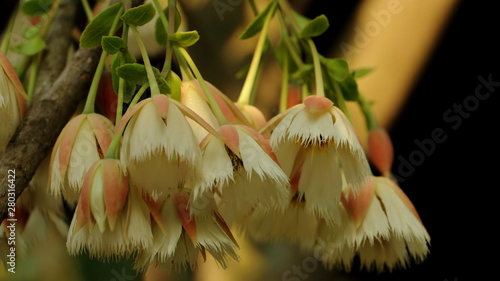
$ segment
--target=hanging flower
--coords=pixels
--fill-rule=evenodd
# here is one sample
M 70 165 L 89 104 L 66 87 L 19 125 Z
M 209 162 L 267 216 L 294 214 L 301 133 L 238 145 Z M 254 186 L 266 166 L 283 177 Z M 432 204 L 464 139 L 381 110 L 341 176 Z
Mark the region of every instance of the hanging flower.
M 349 121 L 339 108 L 333 106 L 332 102 L 326 98 L 318 96 L 310 96 L 305 98 L 303 103 L 296 105 L 270 120 L 260 132 L 264 134 L 272 131 L 270 138 L 270 143 L 284 172 L 291 179 L 300 173 L 296 197 L 300 201 L 305 201 L 305 207 L 307 211 L 325 219 L 329 224 L 333 224 L 339 217 L 336 203 L 340 200 L 342 189 L 351 185 L 355 191 L 366 181 L 371 172 L 364 152 Z
M 114 128 L 114 125 L 105 117 L 99 114 L 93 113 L 88 114 L 81 114 L 73 118 L 69 121 L 61 132 L 56 142 L 52 151 L 49 170 L 49 175 L 50 179 L 49 188 L 52 194 L 57 195 L 62 194 L 65 199 L 71 203 L 77 203 L 85 176 L 92 165 L 98 160 L 103 158 L 111 142 Z
M 398 267 L 406 268 L 412 260 L 419 262 L 423 260 L 429 252 L 428 245 L 430 238 L 414 206 L 400 188 L 391 179 L 384 177 L 373 177 L 357 195 L 349 191 L 340 204 L 341 218 L 338 225 L 332 227 L 321 223 L 318 233 L 318 242 L 317 247 L 321 248 L 323 262 L 330 267 L 340 265 L 349 270 L 355 255 L 359 255 L 362 266 L 370 270 L 382 271 L 386 269 L 390 271 Z
M 223 268 L 227 268 L 227 258 L 239 259 L 236 253 L 238 246 L 225 222 L 216 210 L 216 204 L 212 197 L 209 202 L 199 204 L 189 200 L 189 189 L 182 188 L 162 197 L 155 201 L 151 198 L 147 201 L 150 208 L 151 214 L 155 221 L 153 228 L 154 242 L 150 251 L 140 253 L 136 261 L 136 268 L 145 268 L 154 261 L 168 271 L 174 269 L 178 271 L 185 269 L 196 269 L 199 255 L 205 256 L 208 251 Z
M 288 180 L 278 164 L 273 153 L 266 140 L 256 131 L 243 125 L 225 125 L 218 128 L 218 133 L 226 139 L 223 140 L 209 135 L 201 144 L 203 156 L 201 183 L 194 188 L 195 195 L 217 190 L 221 197 L 219 206 L 224 217 L 229 222 L 240 221 L 257 208 L 264 210 L 283 210 L 289 199 Z
M 141 192 L 145 192 L 156 198 L 165 192 L 171 191 L 186 182 L 196 180 L 201 157 L 201 152 L 194 134 L 187 120 L 186 116 L 196 121 L 210 132 L 215 132 L 206 122 L 188 108 L 178 102 L 163 95 L 157 95 L 137 103 L 133 108 L 129 109 L 121 120 L 117 131 L 120 132 L 126 126 L 122 140 L 121 153 L 122 164 L 129 172 L 132 183 L 138 187 Z
M 105 259 L 127 255 L 148 249 L 152 243 L 151 223 L 147 205 L 134 188 L 129 188 L 129 182 L 118 159 L 104 159 L 97 162 L 91 167 L 86 176 L 76 210 L 71 223 L 67 243 L 68 252 L 73 255 L 79 254 L 85 250 L 93 257 Z
M 1 122 L 0 131 L 0 152 L 3 152 L 8 143 L 26 112 L 27 108 L 26 102 L 28 98 L 20 81 L 14 69 L 6 56 L 0 51 L 0 118 Z

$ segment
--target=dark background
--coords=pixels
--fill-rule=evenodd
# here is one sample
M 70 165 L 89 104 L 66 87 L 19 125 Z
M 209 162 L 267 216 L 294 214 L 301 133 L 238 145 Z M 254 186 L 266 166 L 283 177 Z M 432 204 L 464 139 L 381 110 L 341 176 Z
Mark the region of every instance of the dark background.
M 431 254 L 422 264 L 414 265 L 407 271 L 397 271 L 392 274 L 377 274 L 361 272 L 350 274 L 362 280 L 480 280 L 484 277 L 497 279 L 498 244 L 496 227 L 499 212 L 496 197 L 498 186 L 498 139 L 493 136 L 498 129 L 498 95 L 500 85 L 486 98 L 478 103 L 477 109 L 473 103 L 476 88 L 479 84 L 478 75 L 500 83 L 498 15 L 492 1 L 460 1 L 442 33 L 431 56 L 412 90 L 403 110 L 390 130 L 395 150 L 394 174 L 400 174 L 401 157 L 408 160 L 411 153 L 420 149 L 415 142 L 431 138 L 433 129 L 441 128 L 447 137 L 443 143 L 435 143 L 435 150 L 424 158 L 422 164 L 414 166 L 414 171 L 399 184 L 415 205 L 431 237 Z M 307 13 L 312 17 L 324 13 L 334 22 L 326 35 L 316 40 L 326 52 L 331 45 L 331 39 L 336 39 L 342 32 L 342 24 L 336 24 L 348 20 L 358 1 L 339 1 L 334 4 L 335 8 L 326 9 L 320 4 L 325 2 L 316 1 Z M 469 112 L 465 106 L 463 117 L 456 113 L 449 114 L 455 118 L 452 122 L 443 116 L 448 110 L 455 110 L 453 106 L 460 105 L 468 101 Z M 480 91 L 484 96 L 487 92 L 484 88 Z

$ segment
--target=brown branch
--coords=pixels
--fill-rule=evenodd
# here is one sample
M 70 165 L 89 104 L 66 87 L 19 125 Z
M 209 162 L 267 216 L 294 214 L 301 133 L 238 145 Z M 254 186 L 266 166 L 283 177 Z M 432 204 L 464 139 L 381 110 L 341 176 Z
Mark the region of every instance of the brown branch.
M 91 49 L 80 49 L 75 53 L 49 91 L 43 93 L 40 97 L 31 107 L 17 131 L 11 140 L 6 150 L 0 157 L 0 221 L 7 217 L 9 185 L 8 170 L 15 170 L 15 193 L 16 199 L 28 185 L 36 170 L 55 142 L 60 132 L 75 111 L 78 104 L 86 95 L 101 53 L 101 47 Z
M 33 95 L 33 104 L 41 94 L 46 92 L 50 89 L 54 82 L 61 73 L 66 65 L 68 55 L 68 51 L 72 40 L 71 37 L 71 33 L 77 9 L 78 1 L 71 0 L 73 1 L 64 1 L 60 4 L 59 8 L 49 29 L 46 38 L 46 47 L 43 52 L 39 54 L 42 58 L 37 77 L 37 87 Z

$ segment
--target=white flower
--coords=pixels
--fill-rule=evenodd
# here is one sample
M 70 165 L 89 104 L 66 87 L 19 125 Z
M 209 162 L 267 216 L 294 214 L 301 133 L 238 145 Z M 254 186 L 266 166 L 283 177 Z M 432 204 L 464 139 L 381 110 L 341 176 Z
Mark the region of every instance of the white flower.
M 147 205 L 134 188 L 130 188 L 123 199 L 123 190 L 118 193 L 122 194 L 106 194 L 106 192 L 101 190 L 104 198 L 91 197 L 92 189 L 87 192 L 82 191 L 82 195 L 78 204 L 70 226 L 66 245 L 69 254 L 76 255 L 86 252 L 92 257 L 96 257 L 103 260 L 118 258 L 146 251 L 152 246 L 153 238 L 151 228 L 150 213 Z M 106 218 L 103 228 L 94 226 L 96 222 L 100 227 L 102 217 Z M 115 182 L 115 188 L 124 183 Z M 95 177 L 103 177 L 103 175 L 95 174 Z M 124 203 L 123 208 L 116 208 Z M 95 183 L 94 189 L 100 185 Z M 116 181 L 116 176 L 111 178 Z M 99 193 L 98 190 L 93 193 Z M 106 208 L 111 207 L 111 210 Z
M 208 204 L 194 204 L 189 201 L 189 191 L 185 189 L 178 189 L 177 191 L 164 196 L 156 201 L 148 200 L 152 217 L 156 220 L 153 226 L 154 243 L 150 251 L 140 253 L 136 261 L 135 266 L 140 269 L 144 269 L 153 261 L 167 270 L 196 269 L 200 252 L 205 257 L 205 251 L 209 252 L 222 267 L 226 268 L 228 256 L 238 261 L 238 257 L 235 251 L 238 246 L 225 222 L 217 212 L 215 203 L 212 198 Z
M 272 152 L 265 139 L 253 129 L 242 125 L 225 125 L 218 128 L 218 133 L 226 139 L 222 140 L 213 136 L 209 136 L 202 143 L 203 153 L 202 178 L 204 182 L 194 187 L 195 195 L 208 191 L 213 191 L 215 187 L 221 195 L 219 206 L 224 218 L 230 223 L 242 219 L 255 209 L 270 210 L 276 209 L 282 211 L 288 202 L 289 197 L 288 182 L 287 178 L 275 160 Z
M 361 265 L 369 270 L 374 269 L 381 271 L 387 269 L 391 271 L 397 267 L 406 268 L 411 261 L 420 262 L 426 257 L 429 251 L 428 246 L 430 238 L 413 205 L 397 185 L 386 177 L 373 177 L 357 195 L 349 192 L 340 205 L 341 217 L 337 226 L 331 226 L 324 223 L 319 226 L 317 248 L 321 253 L 321 258 L 328 267 L 342 266 L 349 271 L 354 257 L 357 253 L 361 261 Z
M 356 190 L 365 182 L 371 173 L 365 154 L 348 119 L 339 108 L 335 107 L 331 101 L 323 97 L 315 96 L 308 96 L 303 103 L 291 108 L 270 120 L 260 131 L 264 134 L 272 131 L 270 138 L 270 144 L 283 170 L 290 179 L 296 177 L 300 174 L 297 193 L 297 200 L 305 200 L 306 209 L 311 213 L 317 214 L 321 218 L 326 219 L 327 223 L 332 224 L 339 218 L 337 203 L 341 197 L 342 190 L 348 186 Z
M 114 128 L 114 126 L 109 119 L 99 114 L 92 113 L 90 114 L 81 114 L 73 118 L 69 121 L 61 132 L 52 150 L 49 171 L 49 177 L 50 181 L 49 186 L 50 192 L 54 195 L 62 195 L 69 203 L 74 203 L 78 200 L 85 176 L 92 165 L 98 160 L 103 158 L 111 142 Z
M 183 105 L 163 95 L 157 95 L 142 101 L 126 112 L 119 125 L 118 131 L 126 126 L 122 140 L 121 155 L 122 162 L 130 174 L 130 179 L 140 190 L 149 194 L 156 198 L 165 192 L 174 190 L 185 182 L 193 181 L 196 179 L 201 158 L 201 154 L 196 137 L 186 119 L 186 115 L 201 122 L 199 117 Z
M 15 71 L 6 56 L 0 51 L 0 123 L 1 121 L 0 130 L 0 153 L 3 152 L 8 143 L 26 112 L 27 108 L 26 101 L 28 98 L 18 77 Z

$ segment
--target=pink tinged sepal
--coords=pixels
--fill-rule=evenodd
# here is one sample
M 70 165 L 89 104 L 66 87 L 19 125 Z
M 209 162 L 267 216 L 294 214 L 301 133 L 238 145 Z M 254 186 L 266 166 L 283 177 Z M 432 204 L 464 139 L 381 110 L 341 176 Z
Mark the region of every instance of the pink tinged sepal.
M 155 201 L 148 193 L 143 193 L 143 199 L 147 206 L 149 210 L 151 216 L 159 227 L 163 234 L 163 235 L 167 235 L 167 233 L 162 219 L 160 209 L 161 211 L 161 206 L 164 200 L 164 196 Z
M 77 225 L 76 230 L 79 230 L 85 223 L 88 228 L 88 232 L 91 233 L 94 225 L 94 221 L 92 217 L 91 206 L 92 202 L 91 201 L 91 192 L 92 186 L 97 169 L 99 169 L 101 165 L 100 160 L 93 165 L 91 167 L 87 173 L 85 177 L 79 199 L 77 208 L 77 213 L 82 215 L 83 220 L 77 219 Z
M 391 187 L 391 188 L 401 199 L 405 205 L 415 216 L 422 224 L 422 221 L 416 209 L 411 201 L 398 185 L 394 183 L 391 179 L 387 178 L 383 178 L 383 180 L 387 182 L 387 185 Z
M 240 111 L 247 119 L 250 123 L 252 128 L 258 130 L 263 127 L 266 123 L 266 119 L 264 115 L 257 107 L 250 105 L 245 105 L 237 103 L 235 103 L 236 106 Z
M 370 131 L 368 137 L 368 158 L 379 171 L 385 176 L 389 176 L 391 168 L 393 163 L 394 155 L 394 151 L 393 147 L 392 142 L 389 135 L 385 129 L 379 127 Z
M 18 105 L 18 109 L 22 116 L 26 113 L 27 107 L 26 101 L 30 100 L 24 89 L 23 86 L 10 62 L 3 52 L 0 51 L 0 65 L 16 89 L 16 97 Z
M 191 216 L 189 208 L 189 195 L 184 192 L 174 194 L 173 201 L 178 216 L 183 226 L 183 228 L 190 238 L 193 243 L 193 245 L 197 245 L 196 227 L 195 220 L 193 216 Z
M 134 115 L 137 112 L 146 104 L 150 101 L 151 97 L 147 99 L 143 100 L 133 106 L 134 107 L 129 108 L 120 120 L 119 124 L 116 126 L 114 138 L 115 137 L 121 136 L 125 127 L 130 120 Z
M 238 249 L 239 247 L 239 246 L 231 231 L 229 227 L 225 221 L 220 214 L 216 211 L 214 211 L 213 214 L 216 221 L 224 232 L 231 240 L 236 246 Z
M 225 139 L 224 143 L 232 152 L 239 156 L 240 154 L 239 142 L 240 142 L 238 133 L 236 127 L 233 125 L 224 125 L 220 127 L 219 126 L 218 131 Z
M 328 109 L 333 106 L 333 102 L 327 98 L 315 95 L 311 95 L 311 96 L 306 97 L 303 102 L 306 108 L 310 110 L 312 112 L 319 112 L 324 111 Z
M 370 179 L 364 183 L 361 189 L 354 194 L 353 191 L 350 190 L 347 195 L 342 194 L 341 200 L 344 206 L 348 211 L 357 229 L 362 223 L 367 213 L 374 196 L 375 179 L 371 176 Z
M 100 114 L 92 113 L 87 115 L 87 118 L 95 136 L 98 143 L 98 148 L 102 149 L 102 154 L 106 153 L 112 140 L 112 133 L 114 129 L 114 126 L 109 119 Z
M 66 173 L 68 169 L 74 142 L 76 141 L 76 136 L 82 124 L 86 118 L 86 114 L 80 114 L 69 121 L 61 133 L 61 140 L 59 146 L 59 159 L 60 175 L 63 180 L 66 176 Z
M 104 193 L 107 219 L 111 231 L 113 231 L 116 225 L 117 220 L 125 205 L 129 189 L 129 184 L 127 176 L 124 175 L 119 160 L 115 159 L 104 159 L 102 162 Z

